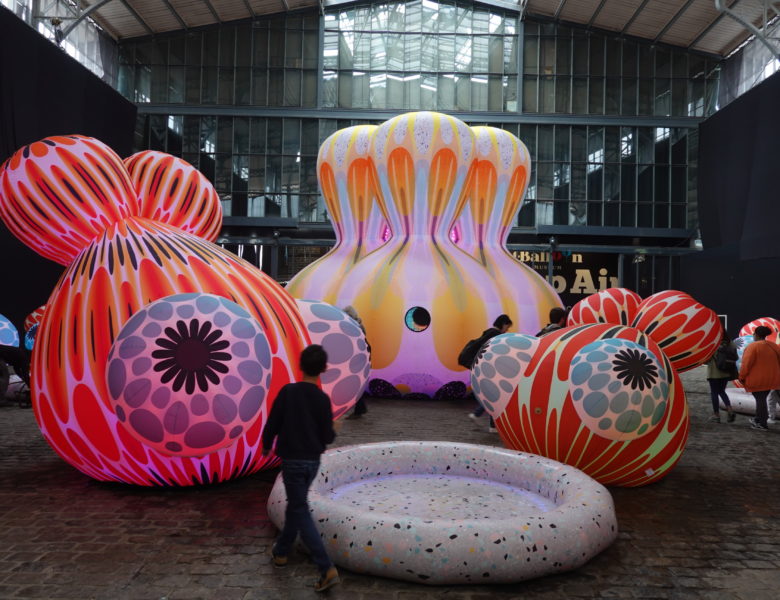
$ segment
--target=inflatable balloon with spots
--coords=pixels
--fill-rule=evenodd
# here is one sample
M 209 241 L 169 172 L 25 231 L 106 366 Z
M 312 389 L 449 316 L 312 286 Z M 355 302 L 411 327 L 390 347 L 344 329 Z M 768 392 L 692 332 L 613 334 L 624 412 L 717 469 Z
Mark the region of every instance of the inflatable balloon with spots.
M 686 293 L 674 290 L 669 290 L 651 295 L 641 302 L 631 326 L 646 332 L 662 349 L 675 369 L 679 372 L 690 370 L 707 362 L 715 352 L 722 337 L 722 326 L 716 313 L 698 302 Z
M 202 456 L 231 444 L 258 420 L 270 382 L 271 351 L 260 324 L 242 307 L 222 297 L 208 294 L 188 293 L 159 299 L 140 310 L 123 326 L 112 346 L 107 365 L 108 388 L 118 419 L 139 442 L 170 456 Z
M 45 304 L 39 307 L 29 314 L 25 319 L 24 324 L 24 328 L 26 332 L 33 326 L 41 321 L 45 312 L 46 306 Z
M 572 308 L 567 318 L 567 326 L 573 326 L 597 323 L 609 323 L 628 326 L 632 323 L 637 313 L 638 307 L 641 302 L 641 297 L 633 291 L 622 288 L 609 288 L 590 295 L 576 303 Z
M 323 302 L 296 300 L 299 309 L 312 342 L 323 346 L 328 356 L 327 370 L 320 377 L 321 386 L 331 399 L 334 418 L 337 419 L 346 413 L 362 395 L 366 387 L 371 367 L 369 351 L 365 336 L 358 323 L 341 310 Z
M 169 340 L 152 352 L 168 352 L 167 356 L 152 357 L 153 365 L 167 367 L 157 372 L 144 360 L 128 368 L 124 387 L 106 377 L 111 347 L 133 317 L 160 299 L 198 293 L 222 298 L 241 307 L 252 319 L 241 317 L 263 336 L 271 357 L 261 364 L 261 382 L 266 400 L 287 383 L 298 378 L 298 356 L 310 340 L 293 298 L 279 285 L 246 261 L 200 237 L 218 230 L 222 209 L 209 183 L 186 169 L 180 161 L 154 155 L 129 162 L 133 177 L 118 156 L 98 140 L 82 136 L 50 137 L 20 149 L 0 167 L 0 215 L 13 235 L 39 253 L 68 267 L 47 301 L 33 350 L 31 374 L 35 415 L 46 441 L 70 464 L 94 479 L 146 485 L 184 486 L 232 479 L 275 464 L 275 456 L 262 457 L 260 436 L 270 408 L 268 400 L 242 414 L 241 398 L 233 398 L 238 415 L 217 391 L 209 375 L 180 375 L 198 365 L 169 352 L 189 334 L 203 344 L 213 336 L 216 325 L 205 335 L 203 321 L 193 330 L 194 316 L 154 339 Z M 194 386 L 190 404 L 173 410 L 168 421 L 171 428 L 158 442 L 152 418 L 136 418 L 137 428 L 131 418 L 138 401 L 165 426 L 168 409 L 188 387 Z M 242 372 L 238 364 L 236 380 L 220 378 L 220 384 L 244 393 L 259 374 Z M 201 418 L 212 423 L 194 431 L 211 430 L 205 437 L 191 433 Z M 212 375 L 220 376 L 225 361 L 217 357 Z M 134 357 L 122 356 L 121 341 L 112 357 L 130 361 Z M 157 378 L 144 397 L 146 385 L 139 380 Z M 167 385 L 172 396 L 158 390 Z M 210 348 L 218 356 L 224 349 Z M 208 394 L 200 390 L 205 380 Z
M 10 320 L 3 315 L 0 315 L 0 345 L 11 346 L 18 347 L 20 342 L 19 334 L 16 328 Z
M 38 332 L 39 324 L 35 323 L 25 332 L 24 339 L 24 346 L 27 351 L 32 351 L 37 333 Z
M 497 336 L 488 342 L 472 371 L 472 385 L 475 393 L 494 419 L 501 438 L 507 447 L 545 456 L 577 467 L 604 484 L 622 486 L 641 486 L 658 480 L 666 475 L 682 455 L 689 431 L 689 416 L 683 388 L 676 371 L 657 343 L 646 333 L 635 328 L 610 324 L 592 324 L 560 329 L 540 338 L 510 333 Z

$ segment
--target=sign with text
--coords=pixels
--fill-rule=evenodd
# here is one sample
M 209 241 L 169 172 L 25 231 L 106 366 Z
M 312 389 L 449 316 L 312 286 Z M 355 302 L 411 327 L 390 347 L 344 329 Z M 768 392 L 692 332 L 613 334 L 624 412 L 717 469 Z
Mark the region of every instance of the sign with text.
M 567 251 L 552 251 L 553 272 L 552 285 L 561 298 L 564 305 L 571 306 L 586 296 L 611 287 L 618 287 L 618 254 L 584 253 L 578 253 Z M 548 276 L 548 263 L 550 256 L 550 252 L 538 252 L 519 250 L 511 252 L 515 258 L 534 270 L 546 280 Z

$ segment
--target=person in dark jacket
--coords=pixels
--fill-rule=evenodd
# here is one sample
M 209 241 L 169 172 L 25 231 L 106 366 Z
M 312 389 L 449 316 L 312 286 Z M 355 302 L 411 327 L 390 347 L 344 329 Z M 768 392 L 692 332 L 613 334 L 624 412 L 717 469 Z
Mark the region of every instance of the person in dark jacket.
M 721 340 L 720 345 L 707 364 L 707 372 L 706 376 L 710 389 L 713 414 L 710 418 L 711 422 L 720 422 L 719 403 L 721 399 L 728 412 L 727 420 L 732 423 L 736 416 L 732 409 L 729 397 L 726 391 L 728 381 L 738 378 L 738 374 L 736 370 L 737 356 L 737 349 L 725 334 Z M 720 369 L 719 364 L 724 367 L 728 369 Z
M 494 337 L 501 334 L 506 333 L 513 323 L 507 314 L 500 314 L 495 320 L 492 327 L 484 331 L 480 339 L 482 346 Z M 482 404 L 480 404 L 468 415 L 472 420 L 476 420 L 484 414 L 486 410 Z M 494 421 L 491 416 L 488 430 L 490 432 L 497 432 Z
M 327 354 L 321 345 L 310 345 L 301 352 L 300 367 L 303 372 L 303 380 L 283 386 L 276 397 L 262 435 L 264 456 L 269 454 L 276 439 L 275 453 L 282 459 L 282 474 L 287 500 L 284 527 L 271 552 L 274 565 L 280 567 L 287 565 L 289 553 L 299 532 L 320 572 L 320 578 L 315 584 L 315 591 L 322 591 L 340 582 L 338 572 L 328 556 L 310 513 L 307 496 L 311 484 L 319 470 L 320 456 L 335 437 L 330 399 L 318 386 L 318 376 L 327 369 Z
M 565 327 L 568 314 L 566 309 L 559 307 L 553 307 L 549 313 L 549 318 L 550 322 L 541 330 L 534 335 L 537 337 L 541 337 L 551 332 Z

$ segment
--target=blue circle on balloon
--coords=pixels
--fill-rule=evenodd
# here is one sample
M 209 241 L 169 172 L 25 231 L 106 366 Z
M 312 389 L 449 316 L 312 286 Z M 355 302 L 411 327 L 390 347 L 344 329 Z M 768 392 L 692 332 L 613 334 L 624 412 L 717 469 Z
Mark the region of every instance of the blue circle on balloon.
M 24 346 L 28 351 L 32 351 L 34 344 L 35 338 L 40 324 L 36 323 L 29 328 L 25 334 L 24 341 Z

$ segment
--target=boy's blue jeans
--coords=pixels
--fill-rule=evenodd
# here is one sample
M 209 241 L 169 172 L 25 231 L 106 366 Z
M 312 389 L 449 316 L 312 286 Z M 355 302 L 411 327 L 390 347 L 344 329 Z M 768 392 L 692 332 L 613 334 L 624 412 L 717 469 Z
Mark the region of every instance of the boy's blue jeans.
M 310 513 L 307 498 L 309 487 L 319 471 L 319 461 L 305 460 L 282 460 L 282 474 L 287 500 L 284 526 L 280 535 L 275 544 L 273 551 L 275 555 L 287 556 L 289 553 L 298 533 L 311 554 L 311 558 L 321 573 L 325 573 L 332 565 Z

